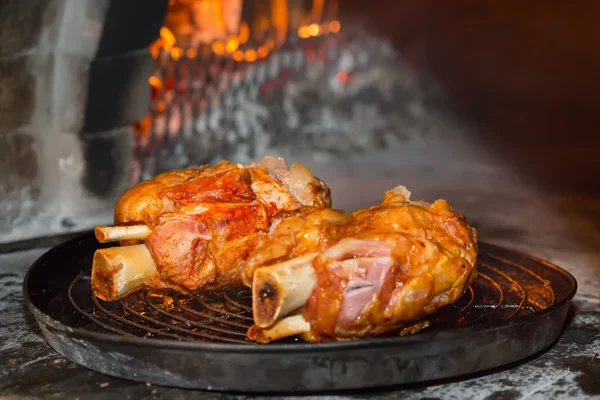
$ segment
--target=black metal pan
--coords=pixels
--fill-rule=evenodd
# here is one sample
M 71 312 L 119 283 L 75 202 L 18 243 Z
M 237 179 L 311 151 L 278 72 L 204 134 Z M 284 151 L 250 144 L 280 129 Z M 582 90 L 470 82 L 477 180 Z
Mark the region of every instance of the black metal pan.
M 101 246 L 90 233 L 57 246 L 43 255 L 30 267 L 24 285 L 26 304 L 34 315 L 47 341 L 59 354 L 81 365 L 108 375 L 160 385 L 223 391 L 268 392 L 331 391 L 418 383 L 476 373 L 503 366 L 531 356 L 552 345 L 560 335 L 571 300 L 576 293 L 577 283 L 569 273 L 556 266 L 529 256 L 485 243 L 480 244 L 479 275 L 469 290 L 458 302 L 432 316 L 430 327 L 417 334 L 401 337 L 393 334 L 371 339 L 339 343 L 309 344 L 294 338 L 261 346 L 247 341 L 244 334 L 251 321 L 249 294 L 243 290 L 189 297 L 138 292 L 121 301 L 106 303 L 95 298 L 90 291 L 89 276 L 94 251 Z

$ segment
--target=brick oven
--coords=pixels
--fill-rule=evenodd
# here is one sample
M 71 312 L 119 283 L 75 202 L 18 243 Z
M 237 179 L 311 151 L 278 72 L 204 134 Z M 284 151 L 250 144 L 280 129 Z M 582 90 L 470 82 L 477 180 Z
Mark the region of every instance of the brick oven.
M 56 397 L 201 398 L 289 393 L 296 399 L 299 392 L 379 399 L 384 398 L 583 398 L 600 392 L 598 334 L 600 322 L 600 179 L 598 112 L 600 54 L 596 50 L 599 2 L 415 0 L 4 0 L 0 9 L 0 377 L 0 398 Z M 312 343 L 304 310 L 313 302 L 289 293 L 326 292 L 335 281 L 344 287 L 320 307 L 332 322 L 330 305 L 344 306 L 347 294 L 376 307 L 395 301 L 400 311 L 417 310 L 449 265 L 449 254 L 419 249 L 415 237 L 435 241 L 439 229 L 462 241 L 446 207 L 433 227 L 424 220 L 407 228 L 406 220 L 392 221 L 386 208 L 378 226 L 358 241 L 330 243 L 340 258 L 311 265 L 302 256 L 268 265 L 274 283 L 256 291 L 231 287 L 196 292 L 164 291 L 148 280 L 164 254 L 191 255 L 194 263 L 167 265 L 165 277 L 188 278 L 184 269 L 199 272 L 198 252 L 212 256 L 198 216 L 195 233 L 173 220 L 154 226 L 112 227 L 115 202 L 127 187 L 164 171 L 220 161 L 248 162 L 266 155 L 284 156 L 288 165 L 300 162 L 329 186 L 334 208 L 353 211 L 380 203 L 386 190 L 405 185 L 414 200 L 444 199 L 478 231 L 477 277 L 456 302 L 410 325 L 358 342 Z M 270 327 L 280 340 L 267 344 L 250 344 L 255 299 L 264 304 L 283 294 L 288 314 Z M 110 302 L 93 288 L 98 276 L 111 279 L 119 299 Z M 167 247 L 159 255 L 150 252 L 163 227 L 173 221 Z M 393 264 L 377 249 L 399 234 Z M 225 218 L 212 207 L 193 209 L 212 218 L 218 231 Z M 389 319 L 363 313 L 357 321 L 376 325 Z M 321 263 L 338 277 L 312 282 L 313 273 L 324 273 Z M 299 235 L 309 242 L 323 234 L 315 227 Z M 223 254 L 240 263 L 228 240 Z M 433 298 L 443 302 L 460 283 L 455 280 L 452 289 Z M 339 280 L 342 270 L 362 279 Z M 107 235 L 97 238 L 91 231 L 96 225 Z M 438 268 L 428 271 L 427 252 Z M 212 257 L 202 268 L 217 268 Z M 285 241 L 275 247 L 274 254 L 288 246 Z M 141 240 L 116 244 L 116 238 Z M 128 291 L 149 283 L 149 290 Z

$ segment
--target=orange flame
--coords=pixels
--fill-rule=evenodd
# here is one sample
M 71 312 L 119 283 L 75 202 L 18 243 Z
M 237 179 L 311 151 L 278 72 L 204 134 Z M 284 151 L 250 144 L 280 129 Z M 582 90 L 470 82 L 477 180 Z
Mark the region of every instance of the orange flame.
M 335 33 L 339 32 L 341 28 L 341 25 L 339 21 L 335 20 L 334 20 L 329 23 L 329 31 Z
M 153 88 L 160 89 L 162 88 L 162 82 L 159 78 L 155 76 L 151 76 L 149 79 L 149 83 Z
M 239 45 L 239 41 L 237 37 L 231 37 L 231 38 L 227 40 L 225 47 L 226 52 L 229 54 L 233 53 L 234 52 L 238 49 Z
M 239 62 L 243 60 L 244 57 L 244 53 L 240 50 L 236 50 L 232 55 L 232 57 L 234 60 Z
M 190 48 L 186 50 L 186 56 L 191 59 L 195 58 L 197 56 L 197 52 L 196 49 L 192 48 Z
M 311 16 L 312 21 L 320 21 L 323 12 L 324 4 L 324 0 L 314 0 L 313 2 L 313 6 Z
M 244 53 L 244 57 L 247 62 L 252 62 L 256 61 L 257 57 L 257 52 L 254 50 L 248 50 Z
M 310 35 L 311 36 L 318 36 L 320 33 L 320 26 L 314 23 L 308 26 L 308 32 Z
M 172 27 L 163 26 L 160 30 L 160 38 L 150 45 L 151 54 L 156 60 L 163 51 L 176 61 L 184 57 L 195 59 L 200 51 L 230 57 L 237 61 L 251 62 L 265 58 L 284 43 L 291 28 L 299 37 L 304 39 L 341 31 L 340 22 L 336 19 L 339 0 L 312 0 L 311 10 L 307 12 L 291 6 L 288 0 L 267 0 L 268 8 L 254 21 L 241 21 L 235 17 L 240 4 L 228 7 L 226 2 L 221 3 L 216 0 L 193 0 L 194 23 Z M 183 31 L 193 35 L 196 30 L 200 33 L 206 33 L 210 37 L 218 40 L 203 41 L 202 47 L 182 47 L 174 32 L 180 35 Z M 259 41 L 248 47 L 251 36 L 257 33 Z M 160 79 L 152 76 L 150 84 L 154 87 L 158 87 Z M 202 30 L 212 28 L 219 30 L 213 34 Z M 205 13 L 201 21 L 196 21 L 200 11 Z M 169 0 L 170 7 L 175 5 L 177 1 Z M 195 26 L 201 22 L 205 27 Z M 210 16 L 212 22 L 204 20 Z M 172 23 L 178 19 L 171 19 Z
M 240 25 L 238 38 L 240 44 L 244 44 L 248 41 L 250 33 L 250 31 L 247 23 L 243 21 Z
M 223 55 L 225 52 L 225 44 L 221 41 L 215 41 L 214 43 L 213 41 L 212 48 L 213 52 L 218 55 Z
M 303 39 L 309 38 L 310 37 L 310 33 L 307 26 L 302 26 L 298 28 L 298 36 Z
M 176 41 L 176 39 L 174 35 L 171 31 L 171 30 L 166 27 L 162 27 L 160 30 L 160 37 L 163 41 L 162 45 L 164 49 L 168 52 L 169 52 L 174 45 Z
M 263 59 L 266 58 L 269 53 L 269 49 L 265 46 L 261 46 L 257 51 L 257 55 L 259 59 Z

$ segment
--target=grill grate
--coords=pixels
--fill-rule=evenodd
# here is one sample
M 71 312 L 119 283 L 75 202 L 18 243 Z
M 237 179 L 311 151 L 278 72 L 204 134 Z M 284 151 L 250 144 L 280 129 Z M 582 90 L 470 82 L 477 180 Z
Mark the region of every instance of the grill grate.
M 250 291 L 243 289 L 191 296 L 169 293 L 154 293 L 147 291 L 140 291 L 116 302 L 104 302 L 91 293 L 89 274 L 80 273 L 70 285 L 68 293 L 70 304 L 96 326 L 90 327 L 126 336 L 193 341 L 227 342 L 232 343 L 249 343 L 245 340 L 246 332 L 252 323 L 252 316 L 250 304 Z
M 161 294 L 141 291 L 116 302 L 104 302 L 94 298 L 91 291 L 89 272 L 95 250 L 101 247 L 92 232 L 55 247 L 42 256 L 29 269 L 24 282 L 25 303 L 35 317 L 48 343 L 60 354 L 80 365 L 111 376 L 173 387 L 234 392 L 314 392 L 368 388 L 429 382 L 440 379 L 457 378 L 505 366 L 536 354 L 552 345 L 560 336 L 578 282 L 568 272 L 552 264 L 521 253 L 480 242 L 479 276 L 459 301 L 429 317 L 430 326 L 419 333 L 407 336 L 336 343 L 306 344 L 296 337 L 265 345 L 250 344 L 244 336 L 251 323 L 250 293 L 245 289 L 185 296 L 165 292 Z
M 89 272 L 82 272 L 71 283 L 68 290 L 69 301 L 79 315 L 84 316 L 78 324 L 94 331 L 110 332 L 118 335 L 171 340 L 253 344 L 245 339 L 247 329 L 252 325 L 251 295 L 248 289 L 239 289 L 188 296 L 172 293 L 154 293 L 147 291 L 140 291 L 115 302 L 102 302 L 91 293 Z M 504 321 L 531 314 L 551 306 L 556 302 L 555 292 L 548 281 L 523 265 L 490 253 L 482 253 L 479 257 L 477 278 L 459 301 L 429 317 L 430 325 L 425 331 L 439 330 L 488 322 Z M 300 339 L 291 338 L 284 341 L 296 342 Z M 392 332 L 385 336 L 397 334 Z

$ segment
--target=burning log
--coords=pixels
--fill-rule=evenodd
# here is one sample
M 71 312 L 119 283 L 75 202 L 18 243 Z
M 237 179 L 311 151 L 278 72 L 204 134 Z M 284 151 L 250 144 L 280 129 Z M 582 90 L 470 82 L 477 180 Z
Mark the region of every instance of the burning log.
M 302 334 L 310 331 L 311 327 L 309 322 L 307 322 L 301 314 L 294 315 L 284 318 L 276 323 L 271 327 L 264 329 L 254 325 L 248 329 L 247 335 L 250 339 L 258 343 L 266 343 L 287 337 Z
M 96 250 L 93 260 L 91 281 L 93 291 L 97 297 L 105 301 L 111 301 L 116 300 L 129 292 L 138 288 L 147 282 L 150 282 L 156 273 L 157 267 L 150 251 L 145 244 L 139 244 L 135 245 L 115 247 Z
M 252 293 L 253 313 L 255 324 L 260 328 L 268 328 L 279 318 L 283 317 L 303 306 L 308 300 L 317 284 L 317 277 L 312 263 L 318 253 L 311 253 L 274 265 L 258 268 L 254 274 Z
M 95 235 L 97 240 L 102 243 L 130 240 L 143 240 L 152 233 L 151 229 L 145 225 L 130 225 L 128 226 L 99 226 L 95 228 Z

